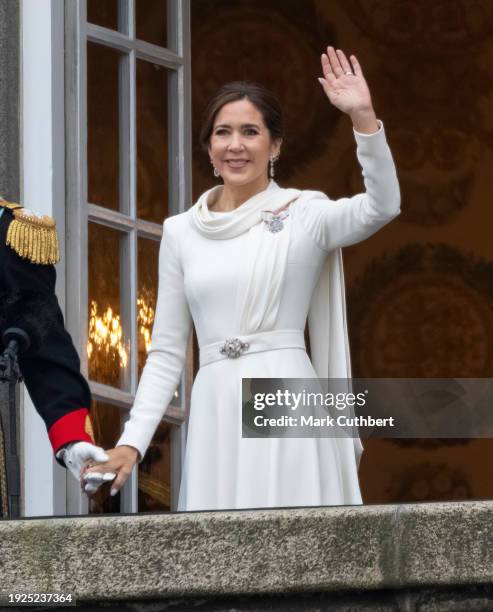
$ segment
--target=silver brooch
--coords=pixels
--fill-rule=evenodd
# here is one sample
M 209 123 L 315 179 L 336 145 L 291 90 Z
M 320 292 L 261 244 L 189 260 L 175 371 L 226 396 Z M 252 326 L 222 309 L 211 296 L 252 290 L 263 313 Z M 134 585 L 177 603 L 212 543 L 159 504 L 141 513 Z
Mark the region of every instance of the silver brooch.
M 223 344 L 220 349 L 220 353 L 225 355 L 229 358 L 236 358 L 240 356 L 243 351 L 249 349 L 249 343 L 242 342 L 239 338 L 227 338 Z
M 289 210 L 284 210 L 277 214 L 269 211 L 262 211 L 261 216 L 262 220 L 266 223 L 268 230 L 272 233 L 276 233 L 282 230 L 284 226 L 283 220 L 289 215 Z

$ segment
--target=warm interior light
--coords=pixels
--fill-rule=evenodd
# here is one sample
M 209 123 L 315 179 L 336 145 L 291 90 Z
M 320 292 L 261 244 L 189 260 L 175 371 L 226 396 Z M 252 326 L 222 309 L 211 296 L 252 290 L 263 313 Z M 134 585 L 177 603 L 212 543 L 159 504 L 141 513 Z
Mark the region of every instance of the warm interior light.
M 89 322 L 89 328 L 87 348 L 87 354 L 89 359 L 98 355 L 104 354 L 107 360 L 111 362 L 117 358 L 120 368 L 125 368 L 128 361 L 128 355 L 122 340 L 123 333 L 119 315 L 114 314 L 112 309 L 109 305 L 102 316 L 98 316 L 98 304 L 92 299 Z
M 154 302 L 146 298 L 148 292 L 144 290 L 144 296 L 138 298 L 137 303 L 138 315 L 138 319 L 137 321 L 140 334 L 144 341 L 146 353 L 148 352 L 151 346 L 151 332 L 155 314 L 154 310 L 149 304 Z
M 109 305 L 101 317 L 98 313 L 98 303 L 92 299 L 90 312 L 87 351 L 88 358 L 93 369 L 101 374 L 103 370 L 110 368 L 116 361 L 121 369 L 125 368 L 128 362 L 128 352 L 122 340 L 123 333 L 120 316 L 115 314 Z M 150 350 L 152 327 L 154 321 L 155 311 L 151 305 L 155 300 L 150 291 L 144 289 L 137 301 L 137 324 L 139 335 L 139 352 L 143 347 L 146 353 Z

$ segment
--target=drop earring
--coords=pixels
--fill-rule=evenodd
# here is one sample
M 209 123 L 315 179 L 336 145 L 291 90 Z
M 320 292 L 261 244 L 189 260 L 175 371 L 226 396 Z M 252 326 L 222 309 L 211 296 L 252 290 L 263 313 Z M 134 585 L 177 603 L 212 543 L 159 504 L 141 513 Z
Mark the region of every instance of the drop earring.
M 214 168 L 213 173 L 216 178 L 221 176 L 220 175 L 220 174 L 216 167 L 215 167 L 213 162 L 212 159 L 210 161 Z
M 274 173 L 275 175 L 274 168 L 274 162 L 278 160 L 279 155 L 275 157 L 273 155 L 270 159 L 269 166 L 269 178 L 272 179 L 274 178 Z

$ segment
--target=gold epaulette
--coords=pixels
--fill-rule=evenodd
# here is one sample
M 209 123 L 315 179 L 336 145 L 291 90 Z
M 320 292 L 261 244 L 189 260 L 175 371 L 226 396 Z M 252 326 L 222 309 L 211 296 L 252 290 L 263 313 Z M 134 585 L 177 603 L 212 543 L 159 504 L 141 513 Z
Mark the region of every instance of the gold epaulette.
M 14 210 L 16 209 L 23 208 L 22 204 L 7 202 L 7 201 L 0 198 L 0 207 L 6 208 L 10 210 Z
M 14 217 L 8 228 L 6 243 L 20 256 L 27 259 L 36 264 L 55 264 L 60 260 L 58 236 L 54 219 L 46 215 L 39 217 L 23 208 L 20 204 L 12 203 L 0 200 L 0 206 L 10 209 L 13 213 Z

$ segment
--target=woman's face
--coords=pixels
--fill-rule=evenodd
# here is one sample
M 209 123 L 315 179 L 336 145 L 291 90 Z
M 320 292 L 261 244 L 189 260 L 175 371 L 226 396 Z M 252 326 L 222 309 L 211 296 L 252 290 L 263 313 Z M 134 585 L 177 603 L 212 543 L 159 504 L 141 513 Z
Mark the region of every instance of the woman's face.
M 271 138 L 260 111 L 246 98 L 225 104 L 216 115 L 210 139 L 209 154 L 211 160 L 223 179 L 224 183 L 239 186 L 267 178 L 267 168 L 271 156 L 276 157 L 280 149 L 281 141 L 273 142 Z

